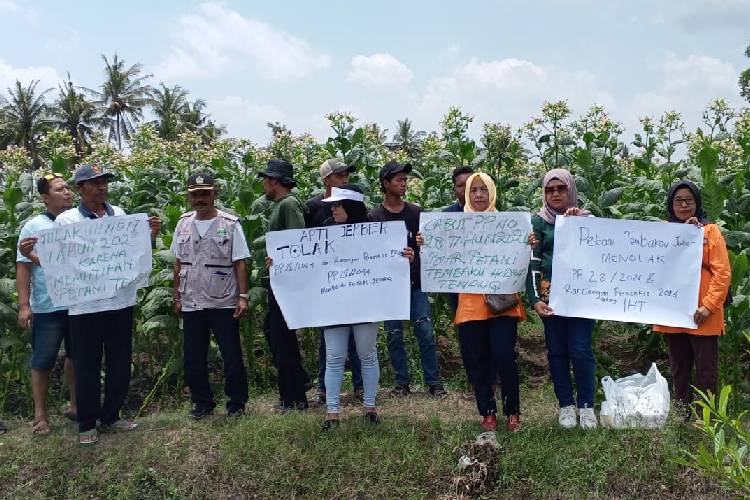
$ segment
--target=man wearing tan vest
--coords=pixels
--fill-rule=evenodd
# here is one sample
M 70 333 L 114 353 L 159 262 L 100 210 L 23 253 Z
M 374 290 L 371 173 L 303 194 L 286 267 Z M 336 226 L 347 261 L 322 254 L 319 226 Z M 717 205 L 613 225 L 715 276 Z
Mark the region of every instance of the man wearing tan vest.
M 190 389 L 194 408 L 187 416 L 199 420 L 212 413 L 215 405 L 208 378 L 207 357 L 211 331 L 216 339 L 224 364 L 227 415 L 238 416 L 243 413 L 248 397 L 247 375 L 242 357 L 238 320 L 246 314 L 248 307 L 248 288 L 246 260 L 250 253 L 238 218 L 215 208 L 214 203 L 217 195 L 213 177 L 207 173 L 196 173 L 188 178 L 188 199 L 194 210 L 182 215 L 177 224 L 171 247 L 176 257 L 174 269 L 174 289 L 173 294 L 175 311 L 183 316 L 183 351 L 185 380 Z

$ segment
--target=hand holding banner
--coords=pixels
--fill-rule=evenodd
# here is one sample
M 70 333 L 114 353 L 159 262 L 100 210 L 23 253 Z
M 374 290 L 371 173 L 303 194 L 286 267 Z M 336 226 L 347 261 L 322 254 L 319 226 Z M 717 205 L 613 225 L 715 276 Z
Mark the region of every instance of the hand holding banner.
M 420 247 L 421 269 L 421 288 L 426 292 L 507 294 L 521 291 L 524 287 L 532 248 L 528 244 L 528 237 L 532 230 L 529 213 L 519 212 L 476 212 L 452 213 L 438 212 L 420 214 L 420 232 L 424 239 L 424 245 Z
M 149 226 L 146 213 L 112 217 L 106 217 L 59 226 L 41 231 L 36 235 L 38 239 L 35 248 L 43 269 L 49 295 L 55 306 L 70 306 L 113 297 L 122 289 L 128 287 L 140 288 L 147 285 L 152 266 L 152 258 Z
M 290 329 L 391 320 L 409 320 L 410 304 L 410 284 L 409 261 L 400 254 L 406 246 L 407 236 L 405 224 L 401 221 L 348 224 L 270 232 L 266 236 L 266 249 L 273 262 L 270 272 L 272 290 Z
M 697 309 L 703 244 L 703 229 L 690 224 L 686 224 L 556 216 L 550 306 L 557 315 L 629 322 L 648 323 L 687 328 L 696 328 L 693 315 Z

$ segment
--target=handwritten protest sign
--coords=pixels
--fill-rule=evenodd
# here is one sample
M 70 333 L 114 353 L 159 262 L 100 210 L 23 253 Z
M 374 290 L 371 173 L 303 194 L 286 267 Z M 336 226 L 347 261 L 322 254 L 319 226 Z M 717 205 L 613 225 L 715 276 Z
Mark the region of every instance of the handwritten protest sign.
M 479 213 L 421 213 L 420 218 L 420 230 L 425 242 L 420 249 L 422 290 L 427 292 L 504 293 L 518 292 L 524 288 L 531 251 L 527 238 L 531 231 L 530 214 L 521 212 L 483 212 Z
M 272 289 L 290 329 L 379 321 L 408 319 L 410 310 L 410 284 L 409 261 L 400 254 L 406 245 L 407 235 L 405 224 L 401 221 L 349 224 L 272 232 L 266 235 L 267 254 L 273 259 L 270 275 Z
M 556 220 L 550 296 L 550 306 L 558 315 L 630 322 L 647 323 L 689 328 L 697 328 L 692 318 L 697 308 L 703 245 L 703 229 L 687 224 L 604 219 L 589 217 L 565 217 L 558 216 Z
M 107 217 L 64 225 L 40 231 L 35 248 L 45 275 L 45 279 L 51 300 L 57 306 L 69 306 L 113 297 L 124 288 L 139 288 L 147 285 L 152 265 L 152 259 L 149 227 L 146 214 L 136 214 L 124 216 Z

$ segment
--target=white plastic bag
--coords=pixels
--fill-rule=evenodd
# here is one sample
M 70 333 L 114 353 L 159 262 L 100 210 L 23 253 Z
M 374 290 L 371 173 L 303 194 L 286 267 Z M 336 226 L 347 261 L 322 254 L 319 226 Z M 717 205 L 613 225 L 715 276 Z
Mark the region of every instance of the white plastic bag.
M 608 376 L 602 378 L 602 384 L 606 400 L 602 404 L 600 412 L 600 421 L 603 426 L 617 428 L 654 428 L 661 427 L 666 421 L 670 407 L 670 395 L 667 381 L 660 373 L 654 362 L 645 377 L 639 373 L 615 380 Z

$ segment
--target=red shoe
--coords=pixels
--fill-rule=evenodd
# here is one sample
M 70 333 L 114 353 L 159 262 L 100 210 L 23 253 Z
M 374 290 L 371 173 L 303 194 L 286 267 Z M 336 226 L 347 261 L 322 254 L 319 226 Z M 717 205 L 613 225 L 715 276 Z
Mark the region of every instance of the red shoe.
M 520 419 L 518 415 L 510 415 L 507 419 L 507 430 L 510 432 L 515 432 L 519 431 L 521 426 L 520 421 Z
M 482 426 L 483 429 L 488 432 L 494 432 L 497 428 L 497 419 L 496 415 L 492 414 L 493 415 L 488 415 L 483 417 Z

